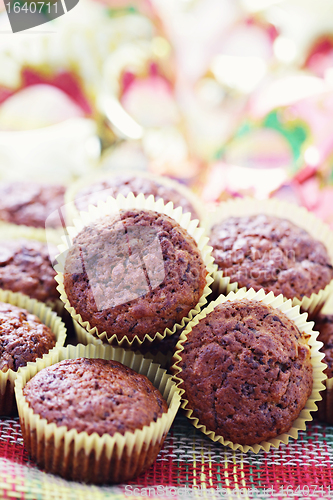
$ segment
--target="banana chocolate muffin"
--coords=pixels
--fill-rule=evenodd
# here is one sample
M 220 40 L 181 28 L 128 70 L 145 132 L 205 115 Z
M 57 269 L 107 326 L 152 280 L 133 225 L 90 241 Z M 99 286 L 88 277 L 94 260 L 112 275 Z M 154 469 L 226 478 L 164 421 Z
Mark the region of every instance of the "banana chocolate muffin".
M 50 301 L 54 302 L 59 298 L 59 294 L 56 289 L 57 284 L 54 278 L 56 274 L 52 266 L 49 255 L 47 244 L 38 241 L 25 239 L 0 240 L 0 288 L 25 294 L 42 302 Z
M 212 431 L 233 443 L 251 445 L 274 438 L 290 429 L 304 407 L 312 391 L 313 379 L 310 350 L 304 337 L 290 319 L 280 311 L 259 301 L 242 300 L 228 301 L 218 305 L 192 329 L 183 345 L 184 350 L 178 352 L 182 360 L 177 364 L 182 371 L 177 375 L 182 381 L 181 387 L 186 391 L 183 397 L 188 401 L 186 408 L 194 410 L 192 416 L 199 418 L 199 423 L 205 425 L 208 431 Z
M 119 340 L 125 337 L 131 340 L 136 336 L 141 340 L 147 335 L 155 336 L 157 332 L 163 333 L 166 328 L 172 329 L 176 323 L 180 323 L 198 303 L 203 293 L 206 283 L 207 270 L 199 249 L 194 239 L 171 217 L 154 211 L 133 209 L 122 212 L 118 215 L 107 216 L 83 228 L 75 238 L 66 258 L 64 273 L 64 287 L 70 304 L 81 317 L 83 321 L 87 321 L 101 333 L 105 331 L 108 338 L 115 334 Z
M 7 303 L 0 302 L 0 371 L 5 373 L 9 370 L 16 372 L 21 366 L 26 366 L 28 362 L 33 362 L 38 358 L 40 358 L 56 345 L 56 339 L 54 333 L 46 325 L 42 323 L 38 317 L 24 309 L 17 307 Z M 16 408 L 13 387 L 8 380 L 5 393 L 0 395 L 0 415 L 8 415 L 15 412 Z
M 257 292 L 262 287 L 266 293 L 273 291 L 275 295 L 283 294 L 287 298 L 297 298 L 310 297 L 312 293 L 317 293 L 328 285 L 333 278 L 333 268 L 326 248 L 323 243 L 312 238 L 309 233 L 287 220 L 265 215 L 255 215 L 243 217 L 231 217 L 217 224 L 211 229 L 210 242 L 213 248 L 213 256 L 218 267 L 222 271 L 224 276 L 229 276 L 231 282 L 238 282 L 238 287 L 254 288 Z
M 126 197 L 131 192 L 136 196 L 142 193 L 146 196 L 154 195 L 156 201 L 163 199 L 165 204 L 172 201 L 175 208 L 182 206 L 183 213 L 190 212 L 193 219 L 199 217 L 193 205 L 184 193 L 174 187 L 161 183 L 156 179 L 138 175 L 130 174 L 119 175 L 102 179 L 98 182 L 89 185 L 81 189 L 76 193 L 75 200 L 76 208 L 80 211 L 87 211 L 89 204 L 97 205 L 99 201 L 105 201 L 110 196 L 116 198 L 120 193 Z
M 61 224 L 56 212 L 60 207 L 64 205 L 64 199 L 65 187 L 61 185 L 46 184 L 42 184 L 26 181 L 0 182 L 0 220 L 17 225 L 24 225 L 39 228 L 45 228 L 45 222 L 48 217 L 51 216 L 48 220 L 48 227 L 59 227 Z

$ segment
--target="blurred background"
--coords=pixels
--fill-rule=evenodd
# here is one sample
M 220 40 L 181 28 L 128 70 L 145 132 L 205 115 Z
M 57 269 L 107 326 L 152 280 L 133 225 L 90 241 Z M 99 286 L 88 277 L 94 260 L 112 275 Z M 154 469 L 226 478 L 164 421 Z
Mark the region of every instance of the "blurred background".
M 328 0 L 113 0 L 100 3 L 89 0 L 80 0 L 79 4 L 64 16 L 25 32 L 13 34 L 2 2 L 0 18 L 0 180 L 6 181 L 26 180 L 69 185 L 74 181 L 89 174 L 128 168 L 171 177 L 190 187 L 206 203 L 207 212 L 218 202 L 234 197 L 251 196 L 259 198 L 277 197 L 306 206 L 333 227 L 333 3 Z

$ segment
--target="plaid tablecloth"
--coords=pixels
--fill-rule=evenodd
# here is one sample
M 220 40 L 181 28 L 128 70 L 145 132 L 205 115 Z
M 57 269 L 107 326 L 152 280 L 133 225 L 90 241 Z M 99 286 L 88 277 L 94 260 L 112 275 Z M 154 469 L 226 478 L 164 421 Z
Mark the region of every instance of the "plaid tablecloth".
M 287 445 L 281 445 L 279 449 L 257 454 L 236 452 L 219 444 L 215 444 L 191 425 L 184 416 L 178 415 L 173 425 L 162 450 L 153 466 L 145 473 L 129 484 L 106 487 L 99 487 L 70 482 L 41 471 L 30 460 L 24 447 L 18 419 L 0 419 L 0 499 L 67 500 L 92 500 L 144 498 L 200 498 L 204 499 L 237 498 L 333 498 L 333 427 L 314 421 L 308 425 L 307 431 L 301 432 L 298 441 L 293 440 Z

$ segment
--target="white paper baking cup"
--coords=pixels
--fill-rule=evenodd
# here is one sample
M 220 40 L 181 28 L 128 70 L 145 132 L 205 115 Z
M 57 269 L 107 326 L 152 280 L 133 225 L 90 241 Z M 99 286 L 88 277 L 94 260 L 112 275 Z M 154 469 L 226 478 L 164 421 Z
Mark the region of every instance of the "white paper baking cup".
M 175 417 L 180 404 L 180 398 L 179 391 L 171 376 L 157 365 L 146 359 L 141 355 L 137 355 L 132 352 L 106 345 L 95 346 L 91 344 L 89 346 L 77 345 L 55 350 L 35 364 L 22 369 L 18 376 L 15 386 L 15 392 L 17 400 L 21 426 L 25 444 L 31 456 L 39 466 L 52 473 L 60 475 L 68 479 L 79 481 L 102 483 L 124 482 L 139 474 L 153 463 L 161 447 Z M 68 430 L 66 426 L 58 426 L 54 423 L 49 423 L 32 410 L 23 395 L 23 389 L 26 383 L 38 372 L 47 367 L 65 359 L 82 358 L 98 358 L 115 360 L 146 376 L 161 393 L 168 405 L 168 411 L 149 425 L 131 432 L 127 431 L 124 435 L 116 432 L 112 437 L 108 434 L 100 436 L 96 433 L 89 435 L 85 432 L 79 432 L 74 429 Z
M 287 443 L 290 437 L 297 439 L 299 430 L 306 430 L 306 422 L 312 420 L 311 412 L 317 411 L 317 406 L 315 403 L 322 399 L 320 393 L 325 387 L 323 382 L 327 377 L 323 372 L 326 366 L 322 361 L 324 354 L 319 351 L 323 344 L 316 340 L 319 332 L 312 330 L 313 322 L 307 322 L 307 313 L 300 314 L 299 306 L 293 306 L 291 300 L 285 300 L 282 295 L 275 297 L 272 291 L 267 295 L 262 289 L 257 292 L 251 289 L 246 292 L 243 290 L 236 291 L 238 293 L 230 292 L 227 297 L 220 295 L 218 299 L 211 303 L 187 325 L 185 330 L 181 334 L 179 341 L 176 347 L 177 350 L 173 358 L 173 364 L 171 368 L 179 387 L 182 383 L 182 371 L 178 364 L 182 358 L 183 344 L 186 340 L 192 329 L 195 326 L 211 312 L 218 305 L 228 301 L 232 302 L 243 299 L 261 302 L 281 311 L 293 322 L 300 332 L 304 335 L 311 350 L 311 361 L 313 369 L 313 387 L 312 392 L 298 418 L 294 421 L 293 425 L 289 431 L 272 439 L 253 445 L 243 445 L 226 440 L 221 436 L 206 428 L 206 426 L 200 423 L 198 418 L 192 416 L 194 410 L 189 407 L 189 403 L 184 396 L 185 390 L 181 388 L 182 402 L 182 407 L 193 425 L 215 442 L 216 441 L 235 450 L 240 450 L 244 452 L 252 451 L 257 454 L 260 450 L 268 451 L 272 447 L 279 447 L 280 443 Z

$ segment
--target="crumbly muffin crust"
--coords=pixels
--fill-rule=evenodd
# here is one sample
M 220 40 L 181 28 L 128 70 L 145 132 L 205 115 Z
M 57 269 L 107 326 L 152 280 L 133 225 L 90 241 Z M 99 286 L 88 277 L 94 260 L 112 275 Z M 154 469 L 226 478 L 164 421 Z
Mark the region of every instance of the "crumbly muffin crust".
M 319 331 L 318 341 L 323 342 L 324 346 L 321 348 L 321 352 L 325 352 L 325 357 L 323 360 L 323 362 L 328 365 L 324 372 L 328 378 L 333 378 L 333 315 L 329 315 L 319 314 L 315 319 L 315 330 Z
M 333 278 L 333 268 L 325 246 L 319 241 L 314 240 L 306 231 L 296 226 L 287 220 L 265 215 L 257 215 L 246 217 L 232 217 L 212 227 L 210 238 L 210 243 L 213 247 L 213 255 L 216 263 L 225 276 L 230 276 L 232 282 L 238 282 L 239 287 L 253 288 L 257 291 L 262 287 L 266 293 L 273 291 L 275 295 L 283 294 L 287 299 L 296 297 L 301 300 L 305 296 L 309 296 L 313 293 L 317 293 L 328 285 Z
M 197 305 L 205 287 L 207 271 L 198 247 L 193 238 L 174 220 L 168 216 L 151 210 L 135 210 L 122 211 L 120 217 L 108 216 L 86 227 L 77 235 L 66 259 L 64 278 L 64 287 L 70 303 L 83 320 L 87 321 L 101 333 L 105 331 L 109 337 L 115 333 L 119 340 L 125 336 L 131 340 L 136 335 L 142 340 L 146 334 L 153 335 L 168 328 L 172 329 L 175 323 L 179 323 Z
M 61 185 L 46 184 L 42 184 L 25 181 L 20 181 L 16 182 L 4 182 L 0 183 L 0 220 L 18 225 L 24 225 L 39 228 L 44 228 L 46 219 L 64 204 L 64 199 L 65 187 Z M 48 227 L 57 227 L 59 224 L 58 217 L 48 219 Z
M 75 205 L 79 211 L 87 211 L 89 204 L 97 205 L 99 201 L 105 201 L 109 195 L 115 198 L 120 194 L 126 196 L 131 192 L 136 196 L 142 193 L 146 196 L 154 195 L 155 200 L 163 199 L 165 203 L 172 201 L 175 208 L 181 205 L 184 213 L 189 212 L 192 214 L 192 218 L 199 218 L 193 206 L 187 198 L 177 190 L 159 183 L 155 180 L 144 177 L 125 174 L 127 175 L 119 175 L 105 179 L 79 190 L 75 198 Z
M 183 345 L 179 366 L 182 370 L 178 376 L 183 380 L 182 386 L 185 390 L 184 398 L 189 402 L 187 407 L 193 409 L 193 415 L 210 430 L 235 443 L 252 445 L 275 437 L 289 430 L 303 408 L 312 391 L 312 367 L 310 359 L 310 350 L 304 338 L 294 324 L 280 311 L 261 303 L 244 299 L 236 301 L 228 301 L 218 306 L 192 329 Z
M 75 429 L 79 432 L 96 433 L 101 436 L 106 433 L 112 436 L 117 432 L 123 434 L 127 431 L 133 432 L 156 420 L 168 410 L 167 404 L 160 393 L 145 376 L 137 373 L 118 362 L 101 359 L 94 359 L 81 358 L 66 360 L 46 368 L 37 373 L 25 386 L 23 392 L 27 401 L 34 412 L 44 418 L 50 423 L 55 423 L 59 426 L 66 425 L 68 430 Z
M 30 313 L 26 310 L 9 304 L 0 302 L 0 370 L 6 372 L 10 369 L 17 371 L 21 366 L 25 366 L 29 362 L 33 362 L 54 347 L 56 343 L 55 335 L 49 328 L 40 321 L 38 317 Z
M 13 240 L 4 240 L 0 241 L 0 288 L 22 293 L 43 302 L 50 301 L 54 302 L 59 298 L 59 294 L 56 289 L 57 284 L 54 278 L 56 274 L 52 266 L 49 255 L 47 244 L 38 241 L 23 239 L 15 239 Z

